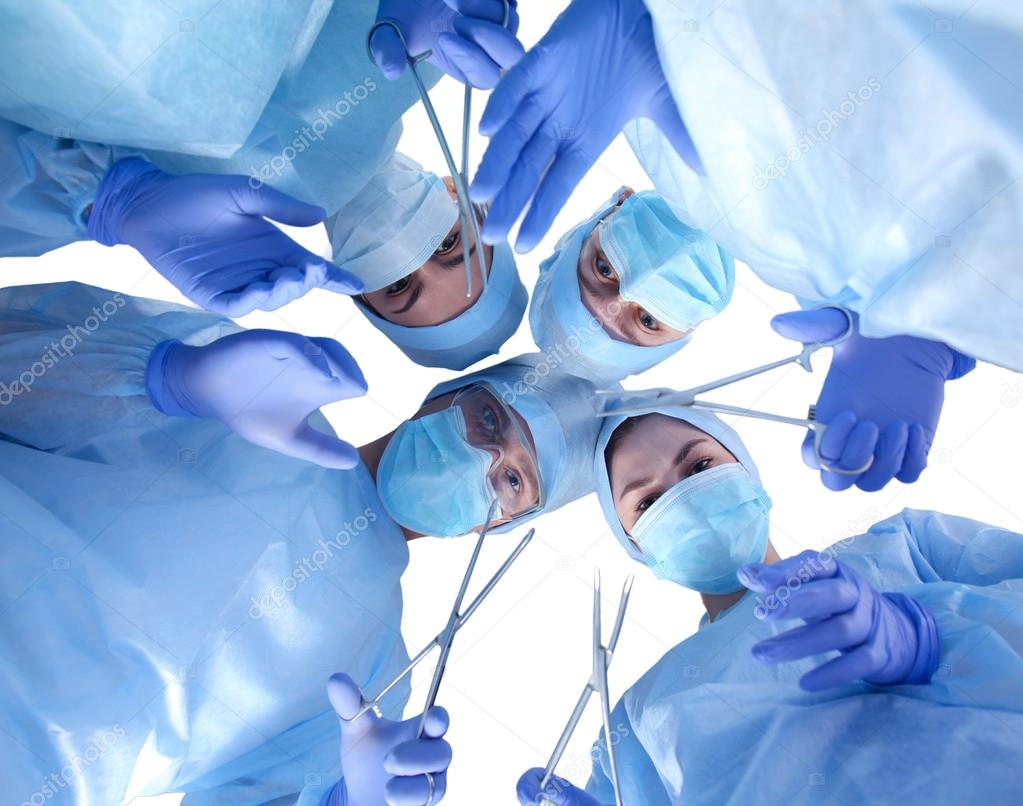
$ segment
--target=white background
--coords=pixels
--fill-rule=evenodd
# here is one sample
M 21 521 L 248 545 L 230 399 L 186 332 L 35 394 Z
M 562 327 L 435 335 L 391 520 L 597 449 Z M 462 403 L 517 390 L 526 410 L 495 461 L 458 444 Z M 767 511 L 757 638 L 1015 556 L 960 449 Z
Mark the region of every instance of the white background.
M 594 495 L 535 521 L 538 537 L 457 639 L 439 700 L 452 714 L 449 738 L 455 749 L 446 804 L 514 803 L 514 784 L 523 770 L 544 764 L 589 673 L 591 582 L 594 567 L 604 570 L 606 608 L 616 606 L 618 588 L 629 572 L 638 577 L 629 615 L 611 671 L 612 702 L 669 648 L 694 632 L 702 610 L 698 595 L 655 580 L 644 568 L 629 562 L 607 529 Z M 736 424 L 750 448 L 773 500 L 772 539 L 782 556 L 826 545 L 907 507 L 938 509 L 1023 531 L 1017 456 L 1023 440 L 1023 379 L 1007 371 L 981 364 L 968 378 L 948 384 L 946 402 L 928 468 L 918 483 L 909 487 L 893 483 L 879 493 L 827 492 L 799 457 L 802 430 L 744 419 Z M 340 435 L 359 445 L 390 431 L 415 410 L 431 386 L 453 374 L 412 365 L 358 314 L 350 300 L 318 291 L 278 312 L 253 314 L 239 321 L 246 326 L 297 330 L 311 336 L 335 336 L 357 356 L 371 387 L 366 398 L 333 405 L 326 412 Z M 702 326 L 689 348 L 628 386 L 687 386 L 797 352 L 793 344 L 773 334 L 768 323 L 771 315 L 796 307 L 790 297 L 765 286 L 744 266 L 738 265 L 735 298 L 723 314 Z M 2 270 L 6 284 L 77 280 L 132 294 L 184 302 L 183 298 L 131 249 L 82 242 L 35 259 L 6 259 Z M 411 545 L 411 564 L 403 579 L 405 601 L 404 632 L 412 655 L 442 627 L 474 540 L 418 540 Z M 525 285 L 533 287 L 539 261 L 549 253 L 558 235 L 586 217 L 622 184 L 644 189 L 650 184 L 620 137 L 581 183 L 541 247 L 518 261 Z M 812 377 L 794 365 L 720 393 L 721 401 L 802 417 L 815 398 L 829 358 L 821 354 Z M 423 111 L 417 107 L 408 114 L 401 149 L 440 174 L 447 173 Z M 558 771 L 583 786 L 589 770 L 589 748 L 599 729 L 599 713 L 592 702 Z M 432 93 L 456 149 L 461 123 L 461 86 L 446 78 Z M 528 46 L 540 38 L 563 4 L 532 3 L 523 15 L 521 39 Z M 495 538 L 486 546 L 477 574 L 484 581 L 518 540 L 521 532 Z M 534 350 L 525 321 L 499 358 Z M 322 253 L 328 248 L 324 229 L 292 231 L 300 241 Z M 417 672 L 409 713 L 421 710 L 430 663 Z M 135 804 L 175 804 L 178 796 L 135 800 Z M 473 141 L 473 155 L 481 156 L 485 140 Z M 477 93 L 476 118 L 486 99 Z

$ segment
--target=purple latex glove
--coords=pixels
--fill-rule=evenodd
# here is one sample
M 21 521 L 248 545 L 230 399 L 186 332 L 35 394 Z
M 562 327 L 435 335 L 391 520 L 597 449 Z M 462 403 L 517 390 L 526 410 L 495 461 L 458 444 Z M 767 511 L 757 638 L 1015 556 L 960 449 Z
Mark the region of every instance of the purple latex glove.
M 519 23 L 515 0 L 510 1 L 507 27 L 503 26 L 504 8 L 503 0 L 381 0 L 378 10 L 377 23 L 385 20 L 395 23 L 402 32 L 411 56 L 430 50 L 433 54 L 426 60 L 461 82 L 482 89 L 490 89 L 497 85 L 503 71 L 512 67 L 524 55 L 524 49 L 515 36 Z M 398 79 L 407 67 L 406 53 L 396 32 L 389 26 L 382 26 L 373 33 L 370 42 L 370 52 L 387 79 Z
M 770 622 L 799 618 L 807 623 L 754 645 L 751 652 L 756 660 L 770 665 L 838 650 L 842 654 L 801 676 L 800 687 L 807 691 L 818 691 L 860 680 L 881 685 L 929 682 L 939 662 L 941 647 L 937 626 L 928 608 L 910 597 L 897 593 L 879 593 L 868 582 L 828 552 L 807 551 L 772 565 L 755 563 L 744 566 L 736 573 L 743 586 L 761 595 L 761 605 L 754 611 L 758 617 Z M 777 596 L 784 588 L 787 598 Z
M 599 802 L 583 790 L 556 776 L 552 776 L 546 788 L 541 792 L 539 787 L 544 771 L 538 767 L 527 771 L 521 776 L 517 784 L 516 793 L 520 806 L 542 806 L 546 801 L 557 806 L 602 806 Z
M 832 467 L 851 469 L 861 467 L 873 455 L 871 467 L 859 476 L 820 471 L 823 485 L 832 490 L 844 490 L 854 484 L 865 491 L 879 491 L 894 478 L 905 483 L 915 482 L 923 471 L 943 406 L 945 381 L 967 374 L 977 362 L 942 343 L 908 336 L 873 339 L 858 334 L 858 316 L 852 313 L 855 327 L 850 337 L 835 346 L 832 361 L 816 405 L 816 418 L 829 426 L 820 445 L 821 454 Z M 835 307 L 780 314 L 772 319 L 772 327 L 782 336 L 807 344 L 828 342 L 843 333 L 848 325 L 845 314 Z M 821 468 L 813 448 L 813 434 L 808 434 L 803 444 L 803 460 L 814 469 Z

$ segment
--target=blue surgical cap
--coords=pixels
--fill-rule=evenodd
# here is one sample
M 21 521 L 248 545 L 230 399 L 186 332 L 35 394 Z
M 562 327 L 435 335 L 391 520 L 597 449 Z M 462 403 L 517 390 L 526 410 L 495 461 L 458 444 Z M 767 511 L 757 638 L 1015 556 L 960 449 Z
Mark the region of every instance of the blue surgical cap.
M 594 403 L 595 386 L 589 381 L 562 373 L 551 367 L 542 354 L 534 353 L 511 359 L 495 366 L 442 383 L 429 392 L 428 400 L 473 384 L 483 384 L 489 387 L 527 422 L 536 450 L 544 499 L 543 509 L 493 529 L 497 532 L 509 531 L 543 512 L 553 511 L 593 491 L 591 456 L 600 426 Z
M 655 286 L 662 284 L 676 301 L 669 317 L 659 308 L 650 312 L 680 330 L 688 330 L 721 310 L 730 298 L 734 279 L 733 262 L 702 232 L 689 228 L 677 220 L 655 192 L 642 192 L 627 199 L 601 232 L 601 243 L 616 269 L 622 273 L 623 297 L 635 290 L 646 304 L 649 290 L 657 297 Z M 578 262 L 584 242 L 598 224 L 615 210 L 623 187 L 585 221 L 565 234 L 558 242 L 552 255 L 542 263 L 528 317 L 535 342 L 562 370 L 604 383 L 640 373 L 673 355 L 689 341 L 688 337 L 652 347 L 636 345 L 613 339 L 582 302 L 577 275 Z
M 643 554 L 631 540 L 622 525 L 615 507 L 605 454 L 605 450 L 615 431 L 629 416 L 618 415 L 604 418 L 592 457 L 593 476 L 599 501 L 606 520 L 616 538 L 632 559 L 643 562 Z M 750 474 L 757 484 L 761 483 L 756 465 L 738 433 L 713 413 L 685 407 L 667 407 L 656 412 L 683 421 L 706 433 L 724 446 Z
M 512 251 L 505 242 L 493 247 L 487 286 L 473 305 L 454 319 L 434 326 L 409 327 L 393 323 L 379 316 L 363 304 L 358 303 L 369 321 L 398 347 L 411 360 L 421 365 L 456 370 L 461 370 L 482 359 L 495 354 L 516 331 L 525 313 L 528 295 L 519 277 Z

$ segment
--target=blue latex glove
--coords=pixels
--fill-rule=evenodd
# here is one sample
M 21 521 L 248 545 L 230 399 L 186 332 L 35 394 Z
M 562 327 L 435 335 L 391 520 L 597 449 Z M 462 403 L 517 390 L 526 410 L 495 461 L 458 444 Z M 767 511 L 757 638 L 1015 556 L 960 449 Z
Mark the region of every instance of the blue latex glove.
M 516 793 L 521 806 L 539 806 L 546 801 L 559 806 L 602 806 L 599 802 L 583 790 L 556 776 L 552 776 L 542 794 L 539 787 L 543 775 L 543 768 L 534 768 L 525 772 L 520 778 L 517 784 Z
M 653 120 L 684 159 L 699 162 L 662 71 L 655 46 L 651 20 L 642 0 L 573 0 L 539 43 L 497 84 L 481 120 L 480 131 L 492 139 L 472 184 L 471 195 L 476 202 L 492 202 L 483 230 L 483 239 L 490 244 L 504 241 L 522 209 L 533 199 L 517 235 L 516 250 L 528 251 L 537 245 L 582 177 L 630 119 L 642 116 Z
M 878 593 L 870 584 L 828 552 L 807 551 L 772 565 L 755 563 L 744 566 L 736 573 L 742 585 L 762 596 L 754 614 L 766 621 L 801 618 L 806 624 L 755 644 L 751 651 L 756 660 L 770 665 L 837 650 L 842 654 L 801 676 L 800 687 L 807 691 L 817 691 L 859 680 L 881 685 L 929 682 L 939 662 L 941 647 L 937 627 L 929 610 L 914 599 L 899 593 Z
M 515 0 L 511 0 L 507 27 L 503 27 L 504 7 L 502 0 L 380 0 L 377 21 L 388 20 L 397 24 L 405 39 L 412 56 L 429 50 L 433 53 L 427 60 L 459 81 L 480 89 L 490 89 L 497 85 L 503 71 L 512 67 L 524 55 L 524 49 L 515 36 L 519 23 Z M 394 80 L 401 76 L 407 67 L 406 53 L 397 34 L 390 26 L 383 26 L 374 32 L 370 42 L 370 52 L 387 79 Z
M 865 491 L 878 491 L 894 478 L 905 483 L 915 482 L 925 467 L 943 404 L 945 380 L 957 378 L 973 369 L 976 362 L 944 344 L 907 336 L 878 339 L 862 337 L 858 331 L 858 317 L 852 314 L 857 327 L 849 338 L 837 345 L 817 403 L 817 419 L 829 426 L 822 440 L 821 454 L 832 466 L 850 469 L 860 467 L 873 455 L 873 465 L 859 476 L 821 471 L 821 482 L 830 490 L 844 490 L 854 484 Z M 824 342 L 839 336 L 847 327 L 845 315 L 834 307 L 782 314 L 773 318 L 771 325 L 781 336 L 805 343 Z M 813 434 L 808 434 L 803 444 L 803 460 L 813 468 L 820 469 L 813 447 Z
M 368 386 L 355 360 L 338 342 L 327 338 L 308 338 L 295 333 L 266 330 L 251 330 L 225 336 L 206 346 L 187 346 L 176 340 L 164 341 L 153 350 L 146 366 L 146 387 L 154 407 L 171 416 L 213 417 L 220 420 L 246 440 L 284 454 L 332 468 L 347 469 L 356 466 L 360 458 L 354 446 L 313 428 L 308 421 L 309 415 L 325 404 L 365 394 Z
M 229 316 L 241 316 L 256 309 L 274 310 L 318 287 L 344 294 L 361 293 L 363 285 L 358 278 L 298 245 L 263 216 L 294 226 L 310 226 L 320 223 L 326 214 L 322 208 L 301 202 L 267 186 L 252 187 L 248 176 L 201 174 L 176 176 L 165 173 L 141 158 L 126 158 L 112 165 L 101 182 L 88 219 L 89 236 L 105 245 L 128 244 L 138 250 L 152 266 L 198 306 Z
M 321 806 L 421 806 L 428 802 L 429 786 L 425 773 L 430 773 L 434 782 L 432 804 L 440 802 L 446 791 L 446 773 L 452 758 L 452 748 L 443 737 L 450 721 L 445 709 L 436 706 L 430 710 L 422 739 L 415 739 L 420 716 L 399 722 L 383 719 L 371 711 L 355 720 L 351 719 L 361 708 L 362 691 L 346 674 L 335 674 L 328 683 L 328 696 L 341 722 L 341 762 L 343 779 L 321 800 Z

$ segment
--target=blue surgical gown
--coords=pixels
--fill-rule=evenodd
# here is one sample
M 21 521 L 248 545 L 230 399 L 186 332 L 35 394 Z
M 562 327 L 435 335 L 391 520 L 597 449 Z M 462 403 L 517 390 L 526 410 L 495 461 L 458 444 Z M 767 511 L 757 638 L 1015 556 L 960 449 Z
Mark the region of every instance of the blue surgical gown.
M 150 407 L 142 381 L 149 349 L 168 336 L 199 345 L 237 328 L 214 315 L 73 283 L 8 288 L 0 292 L 0 468 L 0 726 L 0 778 L 4 803 L 30 801 L 36 792 L 53 804 L 119 804 L 139 795 L 185 790 L 185 803 L 315 803 L 340 775 L 338 722 L 324 691 L 330 674 L 344 670 L 373 695 L 409 661 L 400 631 L 402 603 L 399 579 L 409 559 L 404 536 L 382 507 L 367 469 L 329 470 L 253 446 L 213 420 L 166 417 Z M 404 684 L 385 700 L 384 714 L 397 719 L 409 694 Z
M 1018 239 L 1023 220 L 1023 59 L 1023 7 L 1020 3 L 889 0 L 837 3 L 797 0 L 778 4 L 752 0 L 645 0 L 653 19 L 656 43 L 664 72 L 704 169 L 702 174 L 678 156 L 649 119 L 630 123 L 625 133 L 644 168 L 683 221 L 703 230 L 768 284 L 797 296 L 805 304 L 839 302 L 859 311 L 862 333 L 872 337 L 906 334 L 944 342 L 976 358 L 1023 371 L 1023 272 L 1019 272 Z
M 625 695 L 610 716 L 625 806 L 666 806 L 670 804 L 846 804 L 893 803 L 929 806 L 940 803 L 1019 804 L 1023 791 L 1017 760 L 1023 755 L 1023 534 L 936 512 L 907 510 L 875 525 L 866 534 L 835 544 L 837 555 L 881 591 L 902 591 L 931 608 L 943 641 L 940 664 L 931 684 L 876 687 L 860 682 L 811 695 L 798 687 L 800 675 L 827 659 L 825 655 L 770 667 L 754 661 L 749 651 L 755 642 L 796 626 L 797 621 L 771 625 L 755 618 L 756 595 L 748 595 L 666 654 Z M 594 745 L 595 768 L 587 788 L 603 804 L 613 803 L 601 741 Z
M 364 40 L 376 16 L 376 0 L 304 0 L 263 4 L 232 0 L 167 4 L 105 1 L 71 5 L 50 0 L 30 4 L 0 0 L 0 61 L 4 66 L 0 97 L 0 255 L 33 255 L 88 236 L 79 219 L 109 165 L 120 157 L 141 154 L 169 173 L 241 174 L 334 212 L 352 198 L 395 151 L 402 129 L 400 116 L 420 98 L 410 77 L 388 82 L 368 57 Z M 439 80 L 440 72 L 428 64 L 420 67 L 429 86 Z

